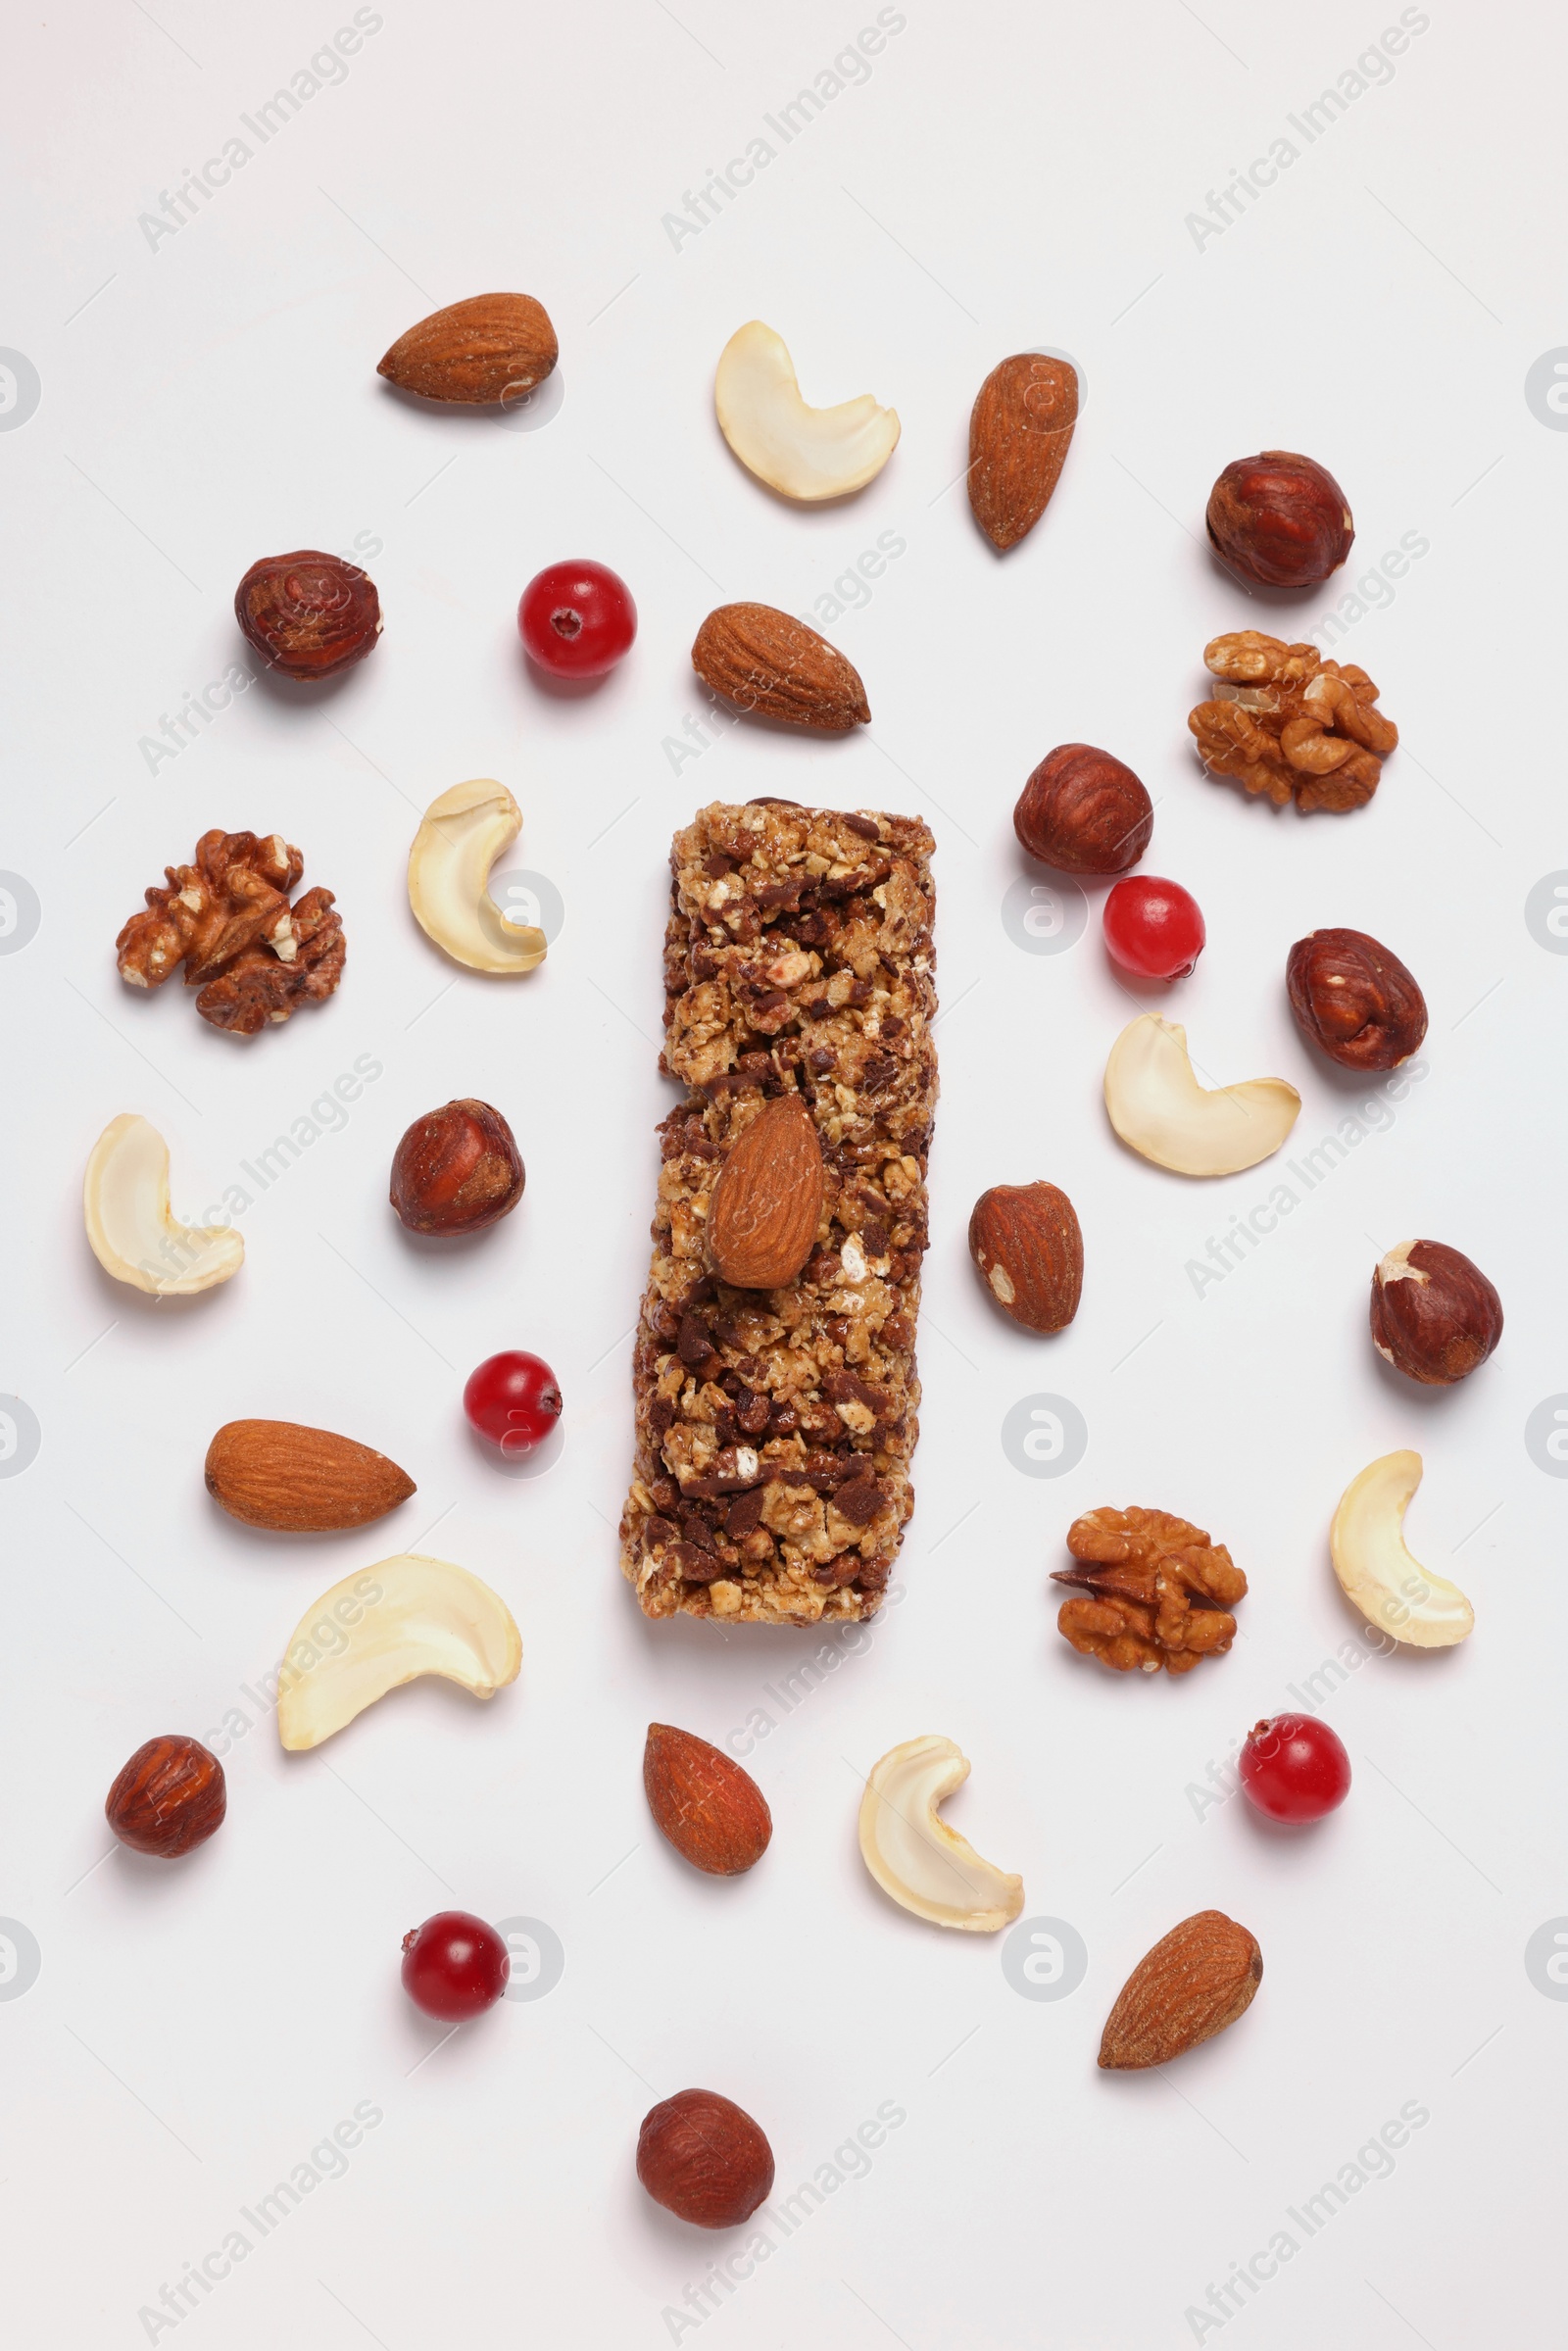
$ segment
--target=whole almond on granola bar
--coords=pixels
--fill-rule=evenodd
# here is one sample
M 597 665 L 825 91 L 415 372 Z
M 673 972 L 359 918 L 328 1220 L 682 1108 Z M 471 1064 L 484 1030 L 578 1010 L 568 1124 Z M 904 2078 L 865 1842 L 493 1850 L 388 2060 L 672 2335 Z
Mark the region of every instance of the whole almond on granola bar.
M 644 1759 L 644 1788 L 655 1821 L 667 1839 L 686 1860 L 710 1875 L 738 1875 L 752 1868 L 768 1846 L 772 1832 L 771 1813 L 758 1785 L 739 1764 L 710 1743 L 683 1730 L 658 1723 L 649 1725 Z
M 717 607 L 704 621 L 692 648 L 692 666 L 713 691 L 744 711 L 820 731 L 844 732 L 869 720 L 870 713 L 860 676 L 842 654 L 808 625 L 773 608 L 753 602 Z
M 555 329 L 543 306 L 530 295 L 490 292 L 447 306 L 415 324 L 395 341 L 378 364 L 377 373 L 399 387 L 430 400 L 470 405 L 492 404 L 525 393 L 547 377 L 557 365 L 559 347 Z
M 229 1515 L 253 1526 L 287 1532 L 328 1532 L 364 1526 L 385 1515 L 416 1491 L 414 1481 L 390 1458 L 357 1442 L 320 1429 L 279 1421 L 249 1419 L 227 1423 L 216 1433 L 206 1455 L 205 1478 L 208 1491 Z
M 1024 537 L 1041 517 L 1055 488 L 1077 421 L 1079 398 L 1077 373 L 1068 361 L 1025 352 L 1003 361 L 984 381 L 971 412 L 968 494 L 977 522 L 998 549 L 1004 552 Z
M 971 1215 L 968 1238 L 971 1257 L 995 1299 L 1013 1320 L 1038 1333 L 1054 1333 L 1073 1321 L 1080 1300 L 1084 1266 L 1082 1232 L 1070 1199 L 1056 1187 L 1044 1181 L 1024 1186 L 995 1186 L 980 1197 Z
M 737 1141 L 718 1176 L 707 1223 L 710 1260 L 720 1279 L 738 1289 L 762 1291 L 782 1288 L 794 1281 L 810 1255 L 823 1206 L 824 1175 L 820 1143 L 811 1115 L 799 1094 L 788 1094 L 768 1102 Z
M 1117 1997 L 1104 2028 L 1098 2063 L 1104 2070 L 1142 2070 L 1162 2065 L 1208 2039 L 1235 2022 L 1251 2003 L 1264 1971 L 1258 1941 L 1249 1931 L 1215 1909 L 1190 1916 L 1162 1938 L 1138 1965 Z

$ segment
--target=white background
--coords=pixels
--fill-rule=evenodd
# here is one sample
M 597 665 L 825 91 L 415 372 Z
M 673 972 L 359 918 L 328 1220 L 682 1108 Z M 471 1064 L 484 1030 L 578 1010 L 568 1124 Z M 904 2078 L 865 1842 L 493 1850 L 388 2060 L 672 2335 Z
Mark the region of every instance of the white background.
M 1562 997 L 1568 964 L 1535 942 L 1524 902 L 1567 863 L 1558 729 L 1564 440 L 1524 397 L 1527 369 L 1561 342 L 1560 21 L 1543 7 L 1432 7 L 1390 79 L 1313 143 L 1288 130 L 1399 12 L 1139 0 L 1098 9 L 907 5 L 906 27 L 787 149 L 761 122 L 829 65 L 874 11 L 628 0 L 593 11 L 384 0 L 379 31 L 179 233 L 151 247 L 136 220 L 331 36 L 327 1 L 107 3 L 12 24 L 10 280 L 0 338 L 37 368 L 36 416 L 0 439 L 10 550 L 0 611 L 9 674 L 1 864 L 37 892 L 41 927 L 0 964 L 11 1102 L 0 1377 L 38 1416 L 41 1449 L 3 1484 L 3 1912 L 36 1936 L 37 1983 L 1 2010 L 7 2334 L 24 2343 L 403 2350 L 482 2334 L 502 2341 L 1153 2351 L 1405 2102 L 1430 2121 L 1223 2330 L 1227 2344 L 1447 2350 L 1541 2335 L 1556 2226 L 1567 2006 L 1542 1996 L 1524 1966 L 1527 1939 L 1567 1911 L 1560 1553 L 1567 1493 L 1532 1461 L 1524 1423 L 1564 1388 L 1560 1230 Z M 916 1513 L 885 1617 L 789 1715 L 763 1692 L 809 1651 L 795 1638 L 640 1619 L 613 1539 L 629 1462 L 629 1332 L 646 1267 L 670 830 L 705 800 L 777 793 L 921 811 L 938 839 L 942 1100 L 932 1164 Z M 1057 741 L 1105 744 L 1143 773 L 1158 806 L 1149 866 L 1200 898 L 1209 945 L 1171 1001 L 1219 1079 L 1287 1075 L 1304 1097 L 1297 1142 L 1315 1146 L 1365 1096 L 1306 1049 L 1288 1015 L 1289 945 L 1316 925 L 1371 930 L 1398 953 L 1429 999 L 1428 1077 L 1223 1282 L 1198 1294 L 1183 1268 L 1269 1192 L 1269 1168 L 1200 1187 L 1125 1154 L 1098 1088 L 1129 1004 L 1090 926 L 1069 951 L 1032 955 L 1004 931 L 1001 904 L 1020 869 L 1009 810 L 1029 768 Z M 204 1734 L 272 1663 L 301 1612 L 340 1576 L 421 1544 L 492 1582 L 524 1640 L 521 1678 L 488 1706 L 425 1684 L 389 1699 L 326 1748 L 284 1759 L 269 1719 L 232 1743 L 226 1827 L 179 1865 L 142 1861 L 108 1842 L 102 1802 L 144 1739 Z M 1202 777 L 1189 749 L 1203 642 L 1221 628 L 1314 626 L 1403 533 L 1430 548 L 1342 648 L 1382 686 L 1403 739 L 1374 804 L 1350 817 L 1279 814 Z M 1322 1707 L 1349 1743 L 1356 1783 L 1343 1811 L 1313 1834 L 1267 1831 L 1192 1787 L 1356 1630 L 1326 1560 L 1335 1500 L 1365 1461 L 1413 1445 L 1427 1460 L 1412 1546 L 1476 1607 L 1473 1640 L 1360 1665 Z M 282 828 L 338 898 L 350 955 L 340 993 L 245 1043 L 205 1029 L 176 986 L 149 1001 L 117 979 L 111 942 L 206 827 Z M 1023 1999 L 991 1940 L 944 1935 L 892 1908 L 862 1873 L 854 1838 L 858 1772 L 925 1731 L 951 1734 L 973 1760 L 953 1818 L 1090 1951 L 1069 1998 Z M 1164 1506 L 1209 1528 L 1252 1581 L 1229 1656 L 1192 1678 L 1117 1679 L 1054 1632 L 1062 1536 L 1102 1502 Z M 81 1229 L 80 1171 L 114 1114 L 143 1111 L 166 1133 L 188 1215 L 368 1054 L 381 1074 L 240 1219 L 248 1245 L 232 1285 L 157 1306 L 107 1280 Z M 685 2229 L 644 2200 L 631 2170 L 638 2121 L 657 2095 L 721 2089 L 761 2121 L 782 2194 L 830 2159 L 881 2102 L 906 2121 L 700 2327 L 664 2318 L 726 2241 Z M 739 728 L 673 773 L 664 742 L 703 707 L 687 648 L 728 597 L 808 612 L 882 530 L 907 550 L 830 634 L 862 671 L 874 717 L 853 740 Z M 230 610 L 239 574 L 262 553 L 380 541 L 380 649 L 336 686 L 307 695 L 263 681 L 151 775 L 138 742 L 241 651 Z M 418 810 L 454 781 L 495 775 L 526 815 L 513 863 L 548 874 L 566 919 L 546 965 L 522 984 L 458 974 L 413 924 L 402 870 Z M 904 439 L 856 501 L 786 510 L 729 456 L 710 415 L 719 349 L 744 319 L 774 325 L 811 397 L 893 404 Z M 359 1536 L 256 1536 L 225 1520 L 201 1485 L 207 1440 L 238 1415 L 292 1417 L 382 1447 L 418 1480 L 397 1517 Z M 416 407 L 373 365 L 400 330 L 439 304 L 491 287 L 539 296 L 558 324 L 564 399 L 536 431 Z M 1236 2030 L 1162 2075 L 1097 2075 L 1098 2034 L 1130 1967 L 1178 1918 L 1215 1904 L 1257 1934 L 1266 1974 Z M 959 485 L 981 378 L 1004 355 L 1038 343 L 1071 351 L 1088 407 L 1049 515 L 1004 562 L 978 537 Z M 1201 512 L 1228 459 L 1300 447 L 1331 466 L 1354 505 L 1347 573 L 1305 601 L 1250 599 L 1210 563 Z M 779 1718 L 749 1758 L 774 1811 L 773 1846 L 755 1876 L 701 1880 L 653 1830 L 639 1782 L 651 1718 L 723 1739 L 758 1708 Z M 1416 1234 L 1472 1253 L 1509 1316 L 1495 1360 L 1453 1393 L 1421 1391 L 1379 1366 L 1365 1291 L 1377 1252 Z M 486 1237 L 448 1248 L 412 1242 L 386 1204 L 392 1147 L 411 1118 L 456 1094 L 509 1116 L 529 1169 L 521 1207 Z M 549 1996 L 506 2004 L 438 2050 L 398 1985 L 399 1942 L 450 1902 L 549 1922 L 566 1969 Z M 963 1245 L 985 1186 L 1046 1177 L 1074 1199 L 1088 1266 L 1082 1311 L 1041 1342 L 1004 1322 L 977 1289 Z M 600 691 L 560 696 L 527 674 L 513 624 L 526 579 L 548 560 L 590 553 L 632 583 L 641 633 Z M 177 2325 L 152 2336 L 143 2308 L 364 2100 L 385 2118 L 327 2181 Z M 460 1410 L 466 1373 L 499 1347 L 556 1366 L 566 1395 L 560 1461 L 534 1478 L 499 1474 Z M 1060 1481 L 1027 1480 L 1000 1444 L 1018 1398 L 1051 1391 L 1085 1415 L 1086 1457 Z M 1185 217 L 1274 138 L 1303 150 L 1248 214 L 1199 247 Z M 674 247 L 662 216 L 766 134 L 780 150 L 723 217 Z

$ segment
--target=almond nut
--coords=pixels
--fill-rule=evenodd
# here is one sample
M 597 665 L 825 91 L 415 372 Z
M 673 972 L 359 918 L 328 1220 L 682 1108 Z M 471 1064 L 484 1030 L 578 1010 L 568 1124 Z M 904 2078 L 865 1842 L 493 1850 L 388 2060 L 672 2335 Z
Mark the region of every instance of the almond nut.
M 390 1458 L 361 1444 L 326 1431 L 281 1421 L 247 1419 L 226 1424 L 218 1431 L 208 1448 L 204 1473 L 209 1493 L 229 1515 L 247 1524 L 278 1531 L 316 1533 L 361 1527 L 385 1515 L 417 1491 L 413 1480 Z
M 1119 1993 L 1104 2027 L 1098 2064 L 1104 2070 L 1140 2070 L 1160 2066 L 1203 2042 L 1234 2023 L 1252 2002 L 1263 1972 L 1259 1946 L 1252 1934 L 1215 1909 L 1190 1916 L 1161 1939 L 1139 1964 Z
M 987 376 L 974 403 L 970 422 L 969 501 L 977 521 L 999 551 L 1005 551 L 1024 537 L 1041 517 L 1055 488 L 1076 424 L 1079 399 L 1077 373 L 1068 362 L 1033 353 L 1023 353 L 1004 360 Z
M 758 1785 L 738 1763 L 706 1740 L 680 1729 L 657 1723 L 649 1726 L 643 1763 L 644 1788 L 657 1826 L 684 1859 L 710 1875 L 738 1875 L 752 1868 L 766 1849 L 772 1834 L 771 1813 Z
M 716 608 L 704 621 L 692 648 L 692 666 L 710 688 L 741 710 L 821 731 L 845 732 L 871 717 L 862 682 L 848 660 L 812 629 L 781 611 L 757 603 L 737 603 Z
M 549 315 L 534 297 L 512 293 L 490 293 L 464 300 L 437 311 L 399 336 L 380 361 L 376 372 L 399 387 L 434 401 L 474 405 L 502 402 L 508 395 L 525 393 L 549 375 L 557 364 L 559 345 Z
M 794 1282 L 810 1254 L 823 1207 L 824 1178 L 820 1143 L 811 1116 L 800 1095 L 788 1094 L 768 1102 L 736 1144 L 721 1170 L 711 1198 L 707 1229 L 710 1262 L 719 1279 L 741 1290 L 775 1290 Z
M 1066 1194 L 1043 1180 L 1026 1186 L 996 1186 L 983 1194 L 972 1211 L 968 1236 L 970 1255 L 995 1299 L 1014 1321 L 1041 1334 L 1059 1331 L 1073 1320 L 1080 1302 L 1084 1264 L 1082 1236 L 1078 1218 Z

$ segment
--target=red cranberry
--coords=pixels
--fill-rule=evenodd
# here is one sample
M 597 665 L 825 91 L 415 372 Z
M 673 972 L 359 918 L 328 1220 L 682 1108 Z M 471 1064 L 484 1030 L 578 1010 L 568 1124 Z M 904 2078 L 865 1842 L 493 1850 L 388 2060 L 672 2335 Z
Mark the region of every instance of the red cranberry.
M 1238 1764 L 1242 1786 L 1250 1802 L 1271 1820 L 1300 1825 L 1318 1820 L 1336 1808 L 1348 1792 L 1352 1771 L 1345 1744 L 1328 1725 L 1312 1715 L 1290 1712 L 1256 1723 L 1241 1753 Z
M 471 1425 L 510 1458 L 532 1452 L 555 1429 L 563 1409 L 562 1394 L 554 1373 L 543 1359 L 526 1351 L 509 1349 L 484 1360 L 469 1377 L 464 1392 L 464 1409 Z
M 1194 967 L 1206 940 L 1205 924 L 1196 901 L 1181 885 L 1152 876 L 1133 876 L 1119 882 L 1106 897 L 1102 919 L 1106 948 L 1115 961 L 1138 976 L 1170 980 L 1188 975 Z
M 454 1910 L 437 1913 L 404 1937 L 402 1972 L 403 1986 L 416 2005 L 430 2015 L 451 2023 L 465 2022 L 488 2009 L 505 1993 L 512 1963 L 507 1944 L 492 1926 L 472 1914 Z
M 610 567 L 589 560 L 573 560 L 555 563 L 538 573 L 525 588 L 518 609 L 518 626 L 527 655 L 543 669 L 562 678 L 584 679 L 599 676 L 613 668 L 630 649 L 637 627 L 636 606 L 625 583 Z

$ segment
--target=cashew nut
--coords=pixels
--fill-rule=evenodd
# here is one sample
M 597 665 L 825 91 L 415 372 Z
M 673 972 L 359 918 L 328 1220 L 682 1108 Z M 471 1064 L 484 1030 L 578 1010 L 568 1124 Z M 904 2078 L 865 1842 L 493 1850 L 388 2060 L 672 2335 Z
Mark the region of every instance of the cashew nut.
M 901 427 L 897 415 L 866 394 L 829 409 L 813 409 L 802 400 L 793 361 L 780 335 L 755 318 L 735 332 L 721 353 L 715 376 L 715 407 L 719 425 L 733 452 L 754 474 L 781 494 L 801 502 L 817 502 L 860 489 L 883 468 L 899 440 Z
M 453 958 L 470 968 L 489 973 L 513 975 L 529 972 L 546 958 L 547 941 L 541 929 L 510 922 L 487 894 L 488 875 L 498 857 L 514 840 L 521 827 L 521 813 L 508 789 L 491 779 L 478 779 L 456 785 L 430 805 L 416 835 L 409 858 L 408 887 L 412 909 L 424 932 Z
M 345 1579 L 322 1594 L 300 1622 L 286 1648 L 277 1705 L 278 1730 L 285 1750 L 305 1750 L 320 1743 L 392 1690 L 427 1673 L 452 1680 L 483 1700 L 517 1677 L 522 1647 L 516 1624 L 499 1594 L 462 1567 L 420 1554 L 401 1554 Z
M 84 1212 L 88 1241 L 101 1265 L 114 1278 L 155 1296 L 187 1296 L 223 1283 L 239 1270 L 245 1252 L 240 1233 L 224 1226 L 194 1228 L 181 1225 L 171 1213 L 169 1146 L 148 1120 L 136 1114 L 121 1114 L 106 1127 L 90 1153 L 84 1180 Z
M 939 1817 L 936 1806 L 966 1780 L 971 1766 L 952 1739 L 928 1734 L 893 1748 L 876 1763 L 869 1776 L 859 1811 L 859 1843 L 865 1865 L 882 1889 L 905 1908 L 938 1925 L 977 1933 L 994 1933 L 1019 1916 L 1025 1899 L 1021 1877 L 1002 1872 L 988 1862 Z
M 1192 1176 L 1214 1176 L 1235 1173 L 1257 1163 L 1283 1147 L 1299 1113 L 1300 1096 L 1285 1081 L 1268 1077 L 1218 1090 L 1201 1088 L 1191 1066 L 1184 1028 L 1148 1012 L 1133 1020 L 1113 1044 L 1104 1074 L 1104 1099 L 1112 1126 L 1120 1138 L 1142 1155 L 1159 1165 Z
M 1405 1448 L 1376 1459 L 1360 1472 L 1342 1496 L 1332 1525 L 1330 1541 L 1334 1570 L 1343 1589 L 1370 1622 L 1382 1627 L 1398 1641 L 1423 1648 L 1451 1646 L 1469 1636 L 1474 1626 L 1474 1612 L 1467 1598 L 1452 1583 L 1423 1568 L 1406 1547 L 1402 1532 L 1405 1511 L 1424 1474 L 1421 1455 Z

